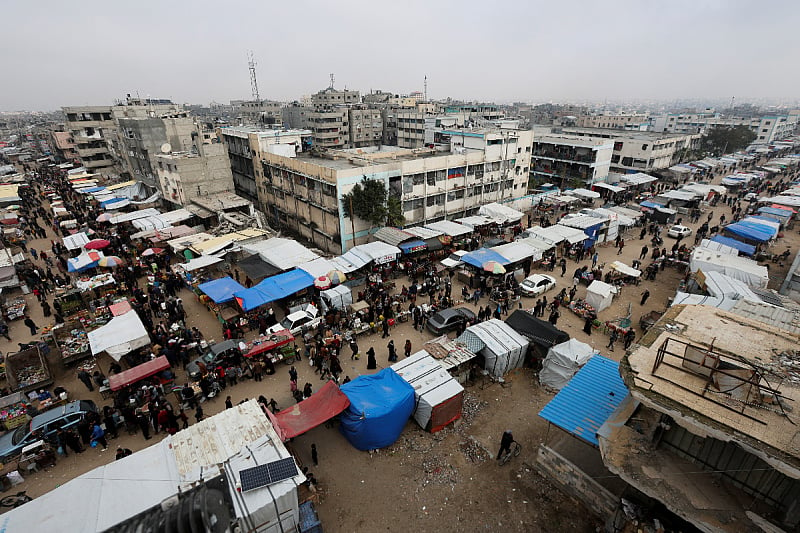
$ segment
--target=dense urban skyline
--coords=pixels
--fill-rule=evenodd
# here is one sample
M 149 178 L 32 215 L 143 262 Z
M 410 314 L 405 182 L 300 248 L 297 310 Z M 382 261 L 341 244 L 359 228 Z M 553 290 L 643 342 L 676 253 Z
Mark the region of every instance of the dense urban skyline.
M 478 2 L 442 3 L 409 2 L 401 8 L 376 10 L 375 4 L 354 0 L 349 2 L 268 4 L 194 2 L 180 5 L 145 2 L 136 6 L 89 1 L 75 5 L 57 2 L 9 4 L 3 9 L 7 26 L 2 38 L 7 73 L 13 73 L 13 83 L 5 84 L 0 110 L 50 110 L 65 105 L 106 104 L 129 93 L 197 103 L 250 98 L 246 53 L 251 49 L 256 57 L 261 98 L 291 100 L 328 86 L 330 73 L 336 73 L 336 88 L 406 92 L 423 89 L 423 79 L 427 74 L 429 96 L 504 101 L 659 99 L 664 100 L 697 97 L 751 99 L 768 98 L 793 100 L 800 75 L 793 66 L 793 27 L 800 5 L 786 1 L 772 3 L 767 10 L 745 1 L 685 1 L 651 4 L 623 0 L 612 5 L 583 2 L 555 5 L 538 2 L 493 8 Z

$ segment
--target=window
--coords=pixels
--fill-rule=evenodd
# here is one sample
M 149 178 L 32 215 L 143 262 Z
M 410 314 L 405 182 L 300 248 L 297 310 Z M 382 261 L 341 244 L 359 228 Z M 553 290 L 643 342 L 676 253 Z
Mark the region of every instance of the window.
M 616 151 L 621 151 L 623 147 L 624 143 L 620 141 L 618 141 L 614 143 L 614 147 L 613 150 Z
M 771 121 L 767 121 L 766 120 L 765 125 L 770 125 L 771 123 Z
M 644 151 L 646 151 L 648 148 L 648 144 L 642 144 L 641 150 Z
M 769 131 L 767 130 L 769 129 L 765 128 L 761 130 L 762 133 L 766 133 Z
M 443 205 L 445 201 L 445 195 L 443 192 L 442 194 L 438 194 L 427 197 L 427 207 L 431 207 L 435 205 Z
M 409 211 L 424 208 L 424 199 L 420 198 L 421 199 L 416 199 L 408 201 L 403 202 L 403 211 Z
M 622 159 L 622 165 L 625 166 L 631 166 L 632 164 L 632 157 L 625 157 L 623 158 Z

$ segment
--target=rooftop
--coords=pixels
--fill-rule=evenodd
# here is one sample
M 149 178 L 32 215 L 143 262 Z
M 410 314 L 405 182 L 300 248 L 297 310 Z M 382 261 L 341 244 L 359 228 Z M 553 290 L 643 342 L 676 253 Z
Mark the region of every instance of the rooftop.
M 338 170 L 360 168 L 388 163 L 395 161 L 405 161 L 425 158 L 446 156 L 451 154 L 425 148 L 419 149 L 408 149 L 390 146 L 357 148 L 344 150 L 327 150 L 324 156 L 316 155 L 309 152 L 302 152 L 292 159 L 305 163 L 309 163 L 323 167 Z
M 302 136 L 311 136 L 312 134 L 311 130 L 301 129 L 269 129 L 253 126 L 228 126 L 220 128 L 221 134 L 235 136 L 246 137 L 252 133 L 264 137 Z
M 233 209 L 250 205 L 250 201 L 231 192 L 221 192 L 219 193 L 198 197 L 192 200 L 196 204 L 213 212 L 220 210 Z
M 800 374 L 797 370 L 800 358 L 795 348 L 800 342 L 800 336 L 763 322 L 711 307 L 696 305 L 674 305 L 659 322 L 622 361 L 620 371 L 632 395 L 647 406 L 670 415 L 680 425 L 698 434 L 709 434 L 720 440 L 733 441 L 748 450 L 761 456 L 774 467 L 795 478 L 800 477 Z
M 620 138 L 652 141 L 673 139 L 676 138 L 682 138 L 688 135 L 695 135 L 697 134 L 674 133 L 662 132 L 634 131 L 614 129 L 581 127 L 565 127 L 561 130 L 567 134 L 578 134 L 586 136 L 595 136 L 605 138 Z

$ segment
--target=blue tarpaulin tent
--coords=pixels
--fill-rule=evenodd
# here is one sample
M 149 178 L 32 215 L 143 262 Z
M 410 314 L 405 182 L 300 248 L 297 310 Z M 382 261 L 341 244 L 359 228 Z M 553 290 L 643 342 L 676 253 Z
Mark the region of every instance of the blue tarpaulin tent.
M 107 200 L 101 202 L 101 207 L 105 208 L 106 207 L 116 203 L 127 201 L 129 200 L 127 198 L 115 197 L 114 197 Z
M 763 228 L 755 227 L 755 225 L 749 225 L 742 223 L 729 224 L 724 229 L 724 231 L 736 237 L 756 242 L 767 242 L 773 237 L 773 233 L 766 230 L 769 228 Z
M 293 295 L 297 292 L 313 285 L 314 279 L 311 275 L 302 270 L 297 269 L 267 278 L 257 285 L 249 289 L 246 289 L 235 292 L 234 295 L 242 309 L 245 311 L 249 311 L 261 305 Z
M 749 217 L 736 223 L 768 234 L 773 237 L 777 236 L 779 229 L 775 226 L 779 223 L 773 220 L 765 221 L 763 223 L 754 217 Z
M 414 388 L 389 367 L 375 374 L 360 376 L 339 388 L 350 399 L 350 405 L 341 415 L 340 431 L 353 446 L 361 451 L 383 448 L 394 443 L 402 432 L 415 407 L 415 395 Z
M 234 294 L 239 291 L 245 290 L 245 287 L 230 277 L 223 277 L 199 285 L 198 288 L 216 303 L 223 303 L 233 300 Z
M 542 418 L 594 446 L 598 446 L 597 432 L 610 416 L 629 395 L 619 372 L 619 363 L 598 355 L 591 358 L 574 376 L 567 384 L 539 413 Z
M 466 254 L 462 257 L 462 261 L 466 263 L 479 268 L 483 268 L 483 265 L 490 261 L 495 261 L 503 266 L 509 264 L 508 260 L 498 253 L 492 250 L 486 248 L 482 248 Z
M 644 201 L 639 204 L 642 207 L 653 209 L 662 208 L 666 207 L 662 204 L 661 204 L 654 202 L 648 201 Z
M 754 255 L 755 251 L 755 247 L 732 238 L 727 237 L 720 235 L 714 235 L 710 240 L 733 248 L 746 255 L 750 256 Z
M 400 242 L 397 246 L 401 249 L 404 254 L 407 254 L 418 251 L 424 250 L 428 247 L 425 242 L 421 240 L 412 240 L 401 243 Z
M 778 220 L 785 223 L 791 217 L 792 213 L 786 210 L 770 207 L 762 207 L 758 209 L 758 212 L 764 215 L 771 215 L 778 218 Z

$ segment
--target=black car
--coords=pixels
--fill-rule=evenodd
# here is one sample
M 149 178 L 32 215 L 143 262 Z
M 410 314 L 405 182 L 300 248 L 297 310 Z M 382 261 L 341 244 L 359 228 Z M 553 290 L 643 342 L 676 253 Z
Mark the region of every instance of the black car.
M 228 362 L 237 362 L 241 357 L 241 353 L 239 349 L 239 344 L 243 339 L 230 339 L 210 346 L 207 352 L 202 356 L 189 363 L 186 368 L 187 373 L 190 378 L 195 380 L 200 379 L 200 367 L 198 363 L 201 362 L 208 368 L 213 368 L 223 361 Z
M 427 322 L 427 328 L 436 335 L 440 335 L 459 328 L 471 319 L 475 319 L 475 315 L 469 308 L 449 308 L 438 312 L 429 318 Z

